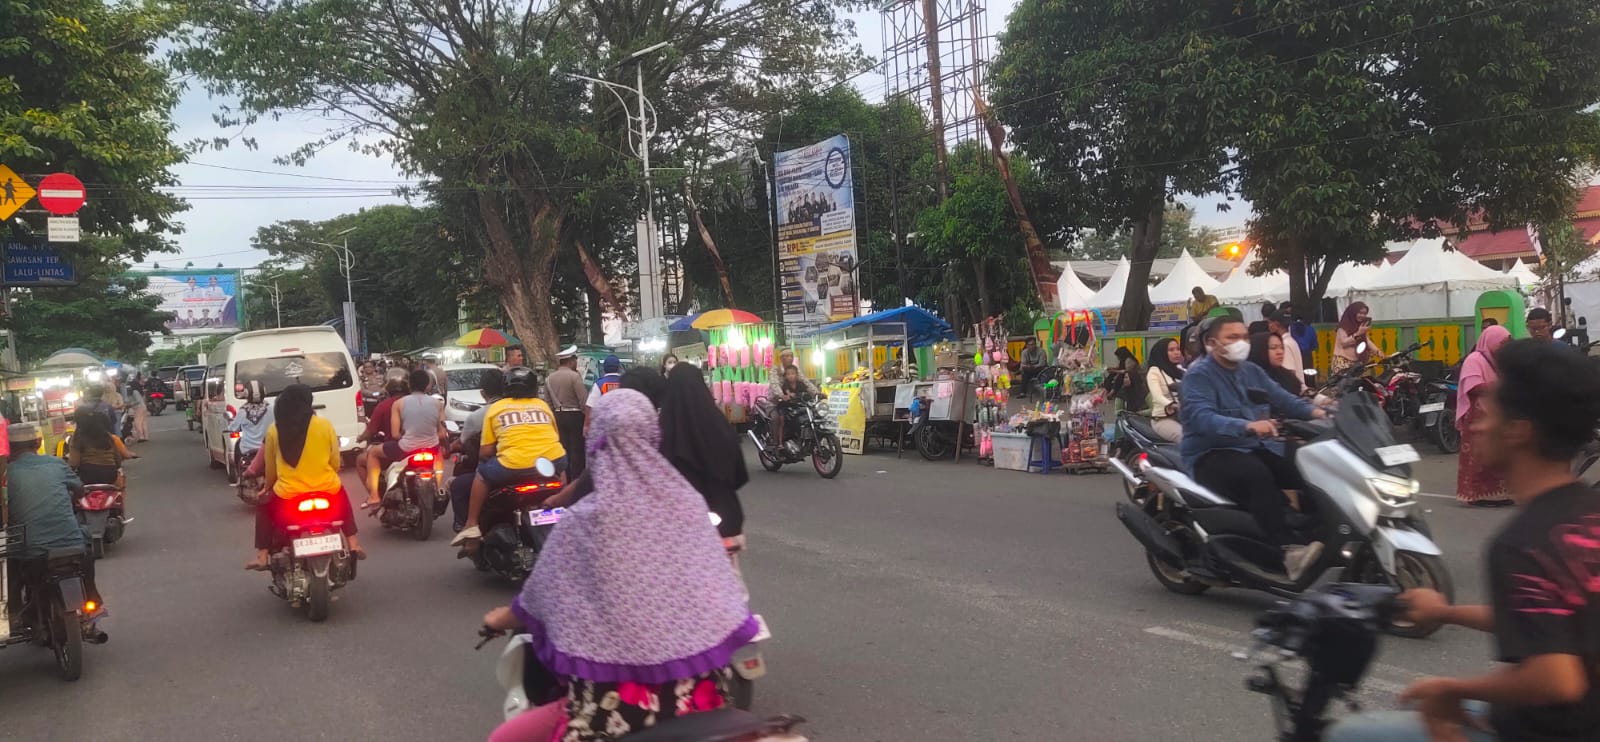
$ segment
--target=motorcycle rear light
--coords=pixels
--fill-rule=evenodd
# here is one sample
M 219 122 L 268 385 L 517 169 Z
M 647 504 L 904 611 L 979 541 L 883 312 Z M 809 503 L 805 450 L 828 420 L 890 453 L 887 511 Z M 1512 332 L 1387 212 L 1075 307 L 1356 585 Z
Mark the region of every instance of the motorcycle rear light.
M 301 501 L 298 505 L 299 512 L 310 512 L 314 510 L 326 510 L 330 508 L 329 501 L 324 498 L 309 498 Z
M 98 608 L 98 604 L 94 600 L 89 600 L 84 603 L 83 608 L 85 612 L 91 613 Z
M 229 438 L 236 440 L 241 437 L 241 432 L 229 432 Z
M 743 662 L 744 668 L 750 670 L 757 669 L 760 665 L 760 659 L 748 659 Z
M 1149 459 L 1148 454 L 1141 452 L 1138 456 L 1138 461 L 1141 463 L 1147 463 Z
M 237 411 L 235 407 L 231 404 L 226 406 L 226 413 L 227 417 L 231 420 L 236 417 Z
M 421 451 L 411 455 L 410 459 L 412 463 L 431 463 L 435 461 L 436 455 L 430 451 Z
M 151 394 L 151 398 L 158 399 L 164 399 L 166 394 L 159 392 L 155 392 Z
M 355 394 L 355 400 L 358 422 L 366 422 L 368 419 L 365 408 L 362 392 L 358 389 Z
M 540 483 L 528 483 L 516 486 L 514 490 L 519 493 L 525 493 L 537 491 L 543 489 L 555 489 L 561 486 L 560 481 L 552 480 L 552 481 Z

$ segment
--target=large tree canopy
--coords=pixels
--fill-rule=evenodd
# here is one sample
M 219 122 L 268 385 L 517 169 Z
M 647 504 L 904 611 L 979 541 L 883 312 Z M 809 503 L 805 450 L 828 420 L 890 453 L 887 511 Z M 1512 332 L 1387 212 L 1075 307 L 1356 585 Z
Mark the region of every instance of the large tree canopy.
M 167 249 L 164 235 L 178 229 L 172 219 L 185 205 L 164 190 L 177 183 L 169 168 L 185 158 L 173 141 L 171 111 L 178 97 L 169 69 L 154 58 L 157 43 L 175 27 L 175 16 L 158 0 L 52 0 L 48 2 L 0 2 L 0 161 L 29 180 L 57 171 L 75 174 L 89 188 L 88 202 L 78 215 L 85 232 L 117 237 L 116 247 L 136 262 L 150 252 Z
M 206 79 L 214 92 L 238 97 L 246 117 L 306 110 L 327 115 L 338 127 L 290 156 L 302 160 L 335 140 L 350 138 L 377 154 L 391 155 L 404 171 L 432 178 L 434 193 L 471 209 L 472 227 L 466 234 L 483 246 L 484 280 L 496 291 L 512 326 L 537 360 L 557 349 L 553 294 L 559 259 L 582 241 L 613 240 L 637 207 L 638 175 L 626 106 L 635 103 L 566 73 L 633 81 L 634 65 L 641 65 L 659 142 L 667 151 L 699 137 L 701 154 L 738 112 L 770 98 L 777 76 L 794 85 L 813 84 L 853 60 L 840 46 L 848 27 L 837 18 L 830 0 L 747 0 L 738 3 L 560 0 L 545 3 L 505 0 L 442 4 L 417 0 L 199 0 L 189 3 L 196 29 L 179 56 L 183 64 Z M 631 62 L 629 55 L 663 41 L 672 46 Z
M 173 315 L 158 310 L 162 298 L 147 292 L 148 278 L 126 275 L 127 266 L 118 256 L 125 252 L 117 239 L 89 238 L 76 266 L 79 285 L 67 287 L 45 287 L 21 290 L 6 325 L 16 335 L 18 358 L 25 367 L 64 347 L 83 347 L 104 357 L 129 362 L 144 360 L 151 334 L 165 333 L 164 324 Z

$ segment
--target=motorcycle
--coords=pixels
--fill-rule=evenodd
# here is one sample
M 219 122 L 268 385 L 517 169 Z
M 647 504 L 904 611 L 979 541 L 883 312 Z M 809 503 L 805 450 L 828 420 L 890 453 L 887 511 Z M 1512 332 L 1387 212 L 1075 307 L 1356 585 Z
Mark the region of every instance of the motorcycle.
M 79 522 L 89 538 L 91 556 L 96 559 L 105 557 L 107 546 L 121 539 L 125 528 L 124 505 L 124 492 L 115 484 L 91 484 L 84 487 L 84 493 L 73 500 L 73 508 Z
M 286 507 L 291 522 L 276 524 L 278 548 L 273 551 L 268 562 L 272 583 L 268 590 L 296 608 L 304 608 L 308 619 L 319 623 L 327 618 L 331 603 L 331 592 L 355 580 L 357 559 L 349 550 L 341 529 L 342 521 L 332 519 L 330 499 L 345 496 L 342 492 L 303 494 Z
M 909 443 L 924 459 L 932 461 L 950 457 L 961 446 L 971 446 L 973 426 L 964 426 L 953 420 L 934 421 L 930 419 L 933 400 L 920 396 L 913 399 L 909 411 L 911 422 L 906 434 Z
M 1460 449 L 1461 435 L 1456 423 L 1458 381 L 1454 370 L 1450 370 L 1442 378 L 1425 380 L 1419 410 L 1421 415 L 1420 426 L 1430 437 L 1442 453 L 1455 453 Z
M 98 620 L 105 615 L 104 607 L 86 594 L 87 560 L 93 559 L 81 549 L 52 550 L 42 559 L 26 558 L 23 550 L 25 543 L 24 526 L 14 526 L 0 534 L 0 577 L 21 582 L 20 604 L 9 609 L 10 622 L 0 613 L 0 648 L 29 642 L 50 649 L 55 656 L 60 676 L 67 681 L 77 681 L 83 674 L 83 644 L 104 644 L 109 637 L 97 627 Z M 18 568 L 21 574 L 7 575 L 7 570 Z
M 542 502 L 560 490 L 564 484 L 557 475 L 553 462 L 541 457 L 535 464 L 538 476 L 530 480 L 492 490 L 481 511 L 479 526 L 483 536 L 475 552 L 462 548 L 457 558 L 470 558 L 479 571 L 491 571 L 520 584 L 531 571 L 550 532 L 565 512 L 564 508 L 544 508 Z
M 120 421 L 120 437 L 127 441 L 131 441 L 133 436 L 134 424 L 134 414 L 131 406 L 123 412 Z
M 155 416 L 161 415 L 167 405 L 165 392 L 155 391 L 148 394 L 145 402 L 146 408 L 150 415 Z
M 1414 356 L 1416 352 L 1432 344 L 1416 343 L 1405 349 L 1362 366 L 1354 367 L 1333 376 L 1319 394 L 1335 396 L 1347 388 L 1358 388 L 1373 396 L 1396 429 L 1411 426 L 1432 440 L 1442 453 L 1453 453 L 1460 449 L 1460 433 L 1455 428 L 1455 381 L 1448 370 L 1441 378 L 1429 379 L 1413 369 Z M 1380 365 L 1388 370 L 1381 376 L 1366 375 Z M 1365 343 L 1357 347 L 1358 353 L 1365 353 Z M 1350 379 L 1359 379 L 1359 384 L 1349 384 Z
M 761 465 L 769 472 L 776 472 L 785 464 L 799 463 L 809 457 L 817 473 L 826 480 L 836 477 L 842 468 L 842 448 L 837 437 L 829 428 L 829 416 L 823 402 L 808 394 L 802 400 L 772 404 L 764 397 L 758 399 L 755 407 L 757 411 L 747 432 L 756 447 Z M 786 440 L 780 445 L 768 446 L 773 426 L 771 415 L 785 415 Z
M 259 503 L 258 497 L 263 485 L 263 475 L 251 476 L 247 474 L 257 452 L 253 450 L 247 451 L 240 448 L 241 432 L 231 431 L 227 435 L 227 454 L 230 460 L 229 475 L 236 488 L 236 494 L 242 502 L 253 506 Z
M 1411 445 L 1394 443 L 1387 418 L 1367 394 L 1347 394 L 1332 421 L 1287 421 L 1280 426 L 1305 442 L 1294 455 L 1294 463 L 1307 485 L 1298 498 L 1303 512 L 1290 515 L 1290 526 L 1307 540 L 1321 541 L 1326 547 L 1319 559 L 1296 580 L 1289 579 L 1282 568 L 1282 549 L 1268 541 L 1253 516 L 1226 495 L 1202 486 L 1177 467 L 1160 466 L 1147 459 L 1139 461 L 1136 472 L 1120 459 L 1111 460 L 1130 486 L 1131 497 L 1115 506 L 1118 518 L 1145 550 L 1147 564 L 1157 581 L 1173 592 L 1195 596 L 1213 587 L 1243 587 L 1290 598 L 1334 580 L 1408 588 L 1431 588 L 1453 599 L 1453 581 L 1417 505 L 1418 484 L 1411 476 L 1409 464 L 1421 459 Z M 1416 639 L 1430 635 L 1437 626 L 1397 625 L 1394 633 Z
M 383 495 L 379 505 L 378 516 L 383 527 L 409 532 L 417 541 L 426 541 L 430 536 L 434 519 L 444 514 L 450 504 L 440 485 L 442 454 L 439 449 L 428 448 L 411 452 L 404 459 L 391 463 L 385 472 Z

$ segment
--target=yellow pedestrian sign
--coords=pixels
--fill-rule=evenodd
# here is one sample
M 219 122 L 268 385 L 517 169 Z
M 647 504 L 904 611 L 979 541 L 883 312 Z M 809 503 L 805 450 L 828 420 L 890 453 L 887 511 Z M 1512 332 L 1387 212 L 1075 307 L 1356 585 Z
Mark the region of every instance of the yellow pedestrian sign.
M 19 176 L 7 166 L 0 164 L 0 221 L 6 220 L 30 201 L 35 195 L 35 190 L 31 187 Z

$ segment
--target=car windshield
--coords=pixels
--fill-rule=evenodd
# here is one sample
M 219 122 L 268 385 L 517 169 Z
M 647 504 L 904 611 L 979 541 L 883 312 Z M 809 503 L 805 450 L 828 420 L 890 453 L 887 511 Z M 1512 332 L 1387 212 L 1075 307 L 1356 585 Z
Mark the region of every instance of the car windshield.
M 1409 464 L 1402 464 L 1394 467 L 1386 466 L 1377 453 L 1378 449 L 1396 445 L 1391 424 L 1387 416 L 1366 392 L 1356 392 L 1340 397 L 1338 410 L 1334 416 L 1335 429 L 1341 441 L 1370 465 L 1379 470 L 1407 477 L 1411 472 Z
M 189 369 L 183 372 L 186 380 L 190 382 L 198 382 L 204 379 L 205 373 L 205 369 L 201 367 Z
M 158 368 L 156 376 L 163 381 L 170 381 L 176 377 L 179 371 L 179 367 L 163 367 L 159 369 Z
M 292 384 L 300 383 L 309 386 L 313 392 L 318 392 L 350 388 L 353 384 L 345 354 L 336 352 L 308 353 L 308 354 L 244 360 L 235 364 L 235 397 L 244 399 L 250 381 L 260 381 L 265 396 L 275 396 Z
M 460 368 L 446 370 L 448 385 L 450 390 L 482 389 L 482 376 L 489 368 Z

